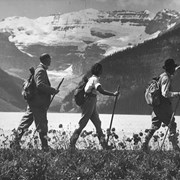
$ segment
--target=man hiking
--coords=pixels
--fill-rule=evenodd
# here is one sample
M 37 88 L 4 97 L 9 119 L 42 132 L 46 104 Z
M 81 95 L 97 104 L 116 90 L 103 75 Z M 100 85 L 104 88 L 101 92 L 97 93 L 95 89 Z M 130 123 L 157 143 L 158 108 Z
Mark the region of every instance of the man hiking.
M 142 146 L 142 150 L 147 151 L 148 149 L 148 144 L 150 140 L 155 132 L 155 131 L 159 129 L 161 125 L 161 123 L 163 123 L 167 126 L 169 126 L 170 133 L 169 136 L 169 140 L 172 144 L 173 149 L 176 150 L 180 150 L 177 139 L 176 134 L 176 128 L 177 126 L 174 116 L 171 122 L 171 124 L 169 124 L 173 113 L 172 107 L 171 98 L 178 97 L 180 94 L 180 92 L 172 92 L 171 88 L 171 84 L 172 78 L 175 72 L 175 70 L 177 66 L 174 61 L 173 59 L 167 59 L 164 63 L 163 70 L 164 68 L 164 72 L 160 75 L 159 83 L 160 81 L 160 88 L 161 92 L 160 99 L 160 105 L 156 106 L 153 106 L 152 119 L 152 125 L 147 134 L 145 138 L 145 141 Z
M 24 133 L 29 127 L 33 122 L 34 119 L 35 123 L 35 124 L 40 137 L 41 142 L 42 150 L 47 151 L 48 151 L 48 145 L 47 136 L 48 128 L 47 111 L 49 107 L 51 98 L 51 95 L 57 94 L 60 91 L 53 88 L 52 88 L 47 74 L 47 70 L 51 63 L 51 58 L 49 54 L 45 53 L 40 56 L 40 63 L 37 67 L 34 74 L 35 88 L 36 92 L 32 99 L 28 101 L 27 102 L 27 109 L 24 115 L 21 120 L 20 124 L 17 130 L 17 133 L 14 140 L 11 145 L 11 147 L 21 148 L 19 143 Z
M 75 149 L 75 145 L 78 138 L 83 129 L 87 124 L 90 118 L 96 129 L 98 136 L 98 138 L 103 149 L 106 149 L 107 147 L 104 134 L 103 133 L 101 127 L 101 121 L 98 113 L 96 104 L 97 100 L 97 92 L 99 92 L 104 95 L 114 96 L 118 96 L 119 94 L 119 92 L 118 91 L 114 92 L 110 92 L 103 89 L 101 84 L 99 80 L 103 70 L 102 65 L 98 63 L 97 63 L 92 66 L 91 71 L 92 76 L 89 78 L 85 87 L 86 99 L 84 103 L 80 106 L 82 111 L 81 118 L 79 121 L 79 125 L 77 129 L 74 132 L 70 139 L 70 149 Z

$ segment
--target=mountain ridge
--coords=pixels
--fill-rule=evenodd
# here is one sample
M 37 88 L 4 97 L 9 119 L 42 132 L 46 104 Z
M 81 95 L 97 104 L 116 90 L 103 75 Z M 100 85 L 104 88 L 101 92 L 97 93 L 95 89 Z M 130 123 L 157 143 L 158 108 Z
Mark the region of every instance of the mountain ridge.
M 120 85 L 120 89 L 121 95 L 119 99 L 117 104 L 116 113 L 125 114 L 151 114 L 151 108 L 146 103 L 144 97 L 144 92 L 147 85 L 150 80 L 154 77 L 158 75 L 163 72 L 162 66 L 164 65 L 164 61 L 168 58 L 175 58 L 176 63 L 180 64 L 180 26 L 172 30 L 165 33 L 155 39 L 150 40 L 136 46 L 114 54 L 105 58 L 100 62 L 103 66 L 103 74 L 101 78 L 101 81 L 104 88 L 112 91 L 116 90 L 118 85 Z M 100 113 L 111 113 L 113 105 L 113 98 L 109 98 L 105 100 L 100 96 L 98 101 L 103 101 L 100 105 L 99 103 L 98 106 Z M 72 97 L 67 97 L 62 105 L 62 110 L 70 111 L 79 111 L 73 101 L 67 101 L 73 98 L 73 92 L 68 96 Z M 176 91 L 180 91 L 180 87 L 179 83 L 180 79 L 180 72 L 179 69 L 173 79 L 173 89 Z M 177 103 L 177 98 L 173 100 L 173 106 Z M 177 112 L 178 116 L 180 113 L 180 107 L 178 107 Z
M 24 17 L 9 17 L 0 22 L 0 38 L 1 42 L 0 57 L 0 64 L 1 68 L 10 74 L 23 79 L 27 78 L 28 74 L 28 70 L 31 66 L 36 67 L 39 62 L 39 55 L 45 52 L 49 53 L 52 57 L 52 65 L 49 69 L 48 72 L 52 86 L 56 87 L 61 78 L 65 78 L 61 91 L 55 99 L 53 109 L 58 109 L 64 97 L 73 90 L 78 83 L 82 75 L 86 73 L 93 64 L 107 57 L 109 58 L 113 53 L 115 58 L 117 52 L 126 54 L 131 49 L 130 54 L 134 53 L 133 47 L 143 47 L 149 39 L 155 39 L 168 31 L 170 31 L 178 26 L 180 16 L 178 12 L 167 10 L 162 10 L 152 17 L 150 12 L 146 10 L 138 12 L 132 11 L 120 11 L 106 12 L 89 9 L 85 11 L 62 14 L 59 16 L 52 15 L 47 17 L 40 17 L 36 19 L 31 19 Z M 150 47 L 151 53 L 146 49 L 147 54 L 142 55 L 148 59 L 158 52 L 154 49 Z M 165 47 L 161 46 L 159 51 L 163 51 L 165 58 L 171 50 L 164 51 Z M 106 105 L 106 100 L 101 97 L 99 103 L 99 107 Z M 120 58 L 122 62 L 124 60 L 130 62 L 129 58 Z M 137 85 L 133 84 L 131 88 L 133 91 Z M 131 55 L 131 59 L 138 57 Z M 141 50 L 138 50 L 139 54 L 142 54 Z M 121 64 L 126 68 L 127 64 Z M 132 64 L 137 68 L 133 61 Z M 153 68 L 152 64 L 149 68 Z M 65 109 L 66 106 L 61 106 Z

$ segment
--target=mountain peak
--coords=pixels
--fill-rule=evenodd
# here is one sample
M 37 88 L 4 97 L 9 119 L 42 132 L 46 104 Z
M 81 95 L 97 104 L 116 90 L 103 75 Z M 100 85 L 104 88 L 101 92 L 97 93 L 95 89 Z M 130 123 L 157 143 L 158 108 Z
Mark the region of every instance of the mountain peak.
M 180 18 L 180 13 L 174 10 L 166 9 L 164 9 L 160 11 L 156 14 L 155 19 L 155 20 L 160 19 L 172 17 L 174 19 Z
M 99 11 L 93 8 L 87 8 L 89 9 L 85 9 L 78 11 L 80 12 L 93 13 L 98 13 Z

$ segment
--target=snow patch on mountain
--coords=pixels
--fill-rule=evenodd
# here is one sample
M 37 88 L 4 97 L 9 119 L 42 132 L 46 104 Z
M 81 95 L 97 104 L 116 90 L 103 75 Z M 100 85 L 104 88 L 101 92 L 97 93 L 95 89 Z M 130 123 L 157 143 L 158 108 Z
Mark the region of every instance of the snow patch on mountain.
M 144 32 L 145 27 L 142 25 L 138 26 L 136 22 L 122 22 L 122 20 L 127 19 L 138 19 L 142 21 L 147 20 L 149 12 L 148 11 L 142 12 L 122 11 L 106 12 L 100 11 L 93 9 L 88 9 L 86 10 L 80 10 L 82 11 L 54 15 L 46 17 L 40 17 L 36 19 L 29 19 L 25 17 L 10 17 L 0 22 L 0 32 L 9 32 L 10 34 L 9 41 L 13 42 L 18 47 L 22 49 L 27 46 L 34 44 L 39 44 L 51 46 L 67 46 L 70 44 L 76 44 L 80 49 L 85 45 L 84 41 L 88 41 L 102 43 L 108 45 L 108 46 L 123 47 L 127 46 L 128 43 L 134 43 L 135 39 Z M 129 36 L 126 41 L 121 41 L 121 39 L 126 39 L 127 36 Z
M 177 23 L 176 22 L 169 25 L 167 25 L 167 30 L 168 30 L 175 26 Z
M 65 78 L 71 77 L 72 79 L 73 75 L 73 71 L 72 66 L 71 64 L 67 69 L 58 71 L 54 70 L 48 70 L 47 72 L 51 80 L 55 79 L 55 80 L 63 77 L 67 77 Z
M 114 11 L 110 12 L 100 11 L 93 9 L 84 10 L 62 14 L 57 14 L 46 17 L 40 17 L 36 19 L 31 19 L 24 17 L 18 17 L 16 16 L 7 18 L 0 22 L 0 32 L 7 32 L 10 34 L 9 41 L 15 43 L 19 50 L 21 50 L 24 54 L 26 47 L 31 45 L 56 46 L 73 46 L 77 47 L 79 52 L 84 52 L 89 45 L 88 43 L 92 44 L 96 44 L 107 51 L 104 54 L 105 56 L 114 52 L 136 45 L 145 41 L 145 40 L 157 37 L 159 33 L 163 31 L 163 27 L 169 29 L 176 25 L 176 21 L 180 16 L 178 12 L 165 9 L 157 13 L 155 17 L 152 18 L 152 14 L 147 10 L 138 12 L 132 11 Z M 162 28 L 162 23 L 165 24 Z M 27 54 L 30 56 L 32 54 Z

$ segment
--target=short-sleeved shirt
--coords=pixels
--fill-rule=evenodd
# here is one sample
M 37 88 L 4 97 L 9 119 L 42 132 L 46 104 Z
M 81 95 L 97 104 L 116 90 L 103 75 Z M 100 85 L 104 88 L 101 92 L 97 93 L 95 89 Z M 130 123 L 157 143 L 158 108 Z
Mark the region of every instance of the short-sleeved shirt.
M 172 80 L 170 75 L 169 75 L 165 72 L 160 75 L 161 81 L 161 85 L 160 83 L 161 87 L 161 90 L 162 96 L 166 97 L 164 98 L 169 98 L 174 97 L 176 92 L 172 92 L 171 89 L 171 82 Z
M 98 86 L 100 86 L 101 85 L 99 81 L 100 79 L 101 78 L 94 75 L 92 75 L 88 80 L 88 81 L 85 87 L 85 92 L 87 93 L 91 93 L 97 95 L 97 90 Z

